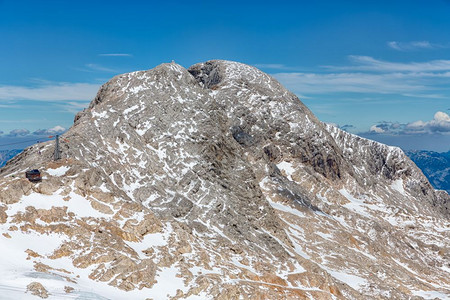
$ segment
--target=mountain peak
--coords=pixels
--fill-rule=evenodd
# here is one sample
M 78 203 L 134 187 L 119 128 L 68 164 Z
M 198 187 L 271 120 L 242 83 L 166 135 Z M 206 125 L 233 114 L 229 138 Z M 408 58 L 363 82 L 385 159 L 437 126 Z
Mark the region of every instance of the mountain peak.
M 89 107 L 91 109 L 98 104 L 103 102 L 104 96 L 106 94 L 115 94 L 116 98 L 125 95 L 130 95 L 142 93 L 148 90 L 168 85 L 173 82 L 177 82 L 189 85 L 195 83 L 192 77 L 187 70 L 180 65 L 173 62 L 169 63 L 164 63 L 152 69 L 144 71 L 138 71 L 117 75 L 102 86 L 94 100 L 91 103 Z
M 88 108 L 77 115 L 74 126 L 60 138 L 61 160 L 53 161 L 54 145 L 46 142 L 28 148 L 0 171 L 0 225 L 11 238 L 5 237 L 0 240 L 2 249 L 20 249 L 28 253 L 28 260 L 23 259 L 6 275 L 28 282 L 42 272 L 61 278 L 82 295 L 86 286 L 101 293 L 95 297 L 131 298 L 187 298 L 191 297 L 214 298 L 230 295 L 254 298 L 348 298 L 404 298 L 423 295 L 432 290 L 434 295 L 448 295 L 448 258 L 450 247 L 448 234 L 450 201 L 447 193 L 436 192 L 418 169 L 400 150 L 355 136 L 320 122 L 299 99 L 270 76 L 253 67 L 234 62 L 216 60 L 198 64 L 186 69 L 174 63 L 162 64 L 153 69 L 119 75 L 104 84 Z M 23 178 L 23 171 L 38 168 L 44 177 L 41 183 L 33 184 Z M 29 233 L 42 239 L 55 239 L 43 250 L 30 242 L 21 243 Z M 14 269 L 26 269 L 28 273 L 16 275 Z
M 193 65 L 188 70 L 193 76 L 207 88 L 217 88 L 219 85 L 228 88 L 236 87 L 240 88 L 245 87 L 245 84 L 264 86 L 269 88 L 276 89 L 282 88 L 280 84 L 270 76 L 255 67 L 238 62 L 222 60 L 212 60 L 206 62 Z

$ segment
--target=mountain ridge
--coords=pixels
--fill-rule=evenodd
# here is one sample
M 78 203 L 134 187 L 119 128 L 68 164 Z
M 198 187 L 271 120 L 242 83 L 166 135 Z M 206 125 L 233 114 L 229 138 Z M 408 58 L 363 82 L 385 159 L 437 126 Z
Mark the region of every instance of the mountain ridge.
M 41 250 L 27 243 L 29 261 L 22 266 L 27 272 L 14 275 L 29 283 L 33 274 L 46 273 L 61 279 L 78 294 L 86 292 L 85 286 L 96 287 L 101 295 L 114 298 L 149 297 L 236 299 L 240 297 L 340 299 L 424 297 L 450 294 L 450 283 L 448 279 L 450 246 L 445 236 L 449 233 L 448 194 L 436 192 L 418 169 L 400 150 L 353 136 L 319 121 L 299 99 L 271 77 L 253 67 L 229 61 L 208 61 L 186 69 L 174 63 L 161 65 L 151 70 L 118 75 L 102 86 L 88 108 L 76 115 L 73 127 L 61 137 L 62 160 L 52 163 L 53 145 L 47 142 L 28 148 L 0 170 L 0 212 L 3 235 L 0 241 L 5 247 L 16 247 L 24 235 L 50 236 L 55 232 L 60 233 L 49 249 Z M 17 176 L 31 166 L 41 169 L 45 178 L 36 186 Z M 63 288 L 52 280 L 42 285 L 57 294 Z M 165 286 L 164 282 L 175 282 L 173 287 Z M 10 271 L 0 284 L 12 276 Z

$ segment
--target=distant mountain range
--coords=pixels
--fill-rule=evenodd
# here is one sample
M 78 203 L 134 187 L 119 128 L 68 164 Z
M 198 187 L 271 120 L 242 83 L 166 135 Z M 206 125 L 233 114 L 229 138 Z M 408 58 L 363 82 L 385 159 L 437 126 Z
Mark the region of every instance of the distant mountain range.
M 0 167 L 4 166 L 8 160 L 9 160 L 15 156 L 23 150 L 20 150 L 16 149 L 14 150 L 0 150 Z
M 405 151 L 406 155 L 421 169 L 424 174 L 429 180 L 432 185 L 437 189 L 445 190 L 450 194 L 450 151 L 442 153 L 431 151 L 426 151 L 421 150 L 417 151 Z

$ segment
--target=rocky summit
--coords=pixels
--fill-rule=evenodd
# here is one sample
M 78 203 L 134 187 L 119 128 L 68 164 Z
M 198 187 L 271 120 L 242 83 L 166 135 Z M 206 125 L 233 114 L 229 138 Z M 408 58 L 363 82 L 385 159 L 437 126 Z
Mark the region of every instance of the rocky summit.
M 187 69 L 175 63 L 163 64 L 153 69 L 118 75 L 103 85 L 89 107 L 76 115 L 73 127 L 60 138 L 60 160 L 53 161 L 55 146 L 53 141 L 30 146 L 0 169 L 0 290 L 6 299 L 65 298 L 96 299 L 448 299 L 450 295 L 450 197 L 446 192 L 434 190 L 424 175 L 401 150 L 353 135 L 319 121 L 301 101 L 273 78 L 253 67 L 233 62 L 216 60 L 197 64 Z M 43 181 L 30 183 L 23 174 L 30 169 L 40 169 Z

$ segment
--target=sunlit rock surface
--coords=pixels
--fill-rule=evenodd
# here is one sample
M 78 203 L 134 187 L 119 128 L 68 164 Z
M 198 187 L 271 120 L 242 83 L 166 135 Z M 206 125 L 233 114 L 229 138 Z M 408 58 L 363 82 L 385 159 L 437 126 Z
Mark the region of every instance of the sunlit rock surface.
M 186 69 L 174 63 L 160 65 L 152 70 L 135 72 L 116 76 L 103 86 L 87 109 L 77 114 L 73 127 L 60 138 L 62 160 L 52 161 L 54 150 L 53 141 L 29 147 L 0 170 L 0 244 L 3 254 L 0 258 L 0 289 L 12 297 L 35 299 L 27 289 L 30 283 L 38 282 L 52 299 L 65 296 L 119 299 L 372 299 L 445 298 L 450 296 L 450 201 L 447 193 L 435 191 L 419 170 L 399 148 L 390 147 L 349 134 L 319 121 L 299 99 L 267 74 L 247 65 L 226 61 L 208 61 Z M 43 176 L 42 182 L 35 184 L 24 179 L 24 171 L 39 168 Z

